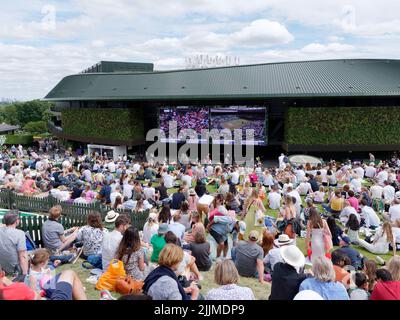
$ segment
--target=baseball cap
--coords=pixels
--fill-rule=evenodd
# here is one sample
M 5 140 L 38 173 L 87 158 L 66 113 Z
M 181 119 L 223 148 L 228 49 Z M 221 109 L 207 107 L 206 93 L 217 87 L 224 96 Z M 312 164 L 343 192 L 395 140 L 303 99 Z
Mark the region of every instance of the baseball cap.
M 256 230 L 252 230 L 249 234 L 249 240 L 258 241 L 259 237 L 259 232 Z

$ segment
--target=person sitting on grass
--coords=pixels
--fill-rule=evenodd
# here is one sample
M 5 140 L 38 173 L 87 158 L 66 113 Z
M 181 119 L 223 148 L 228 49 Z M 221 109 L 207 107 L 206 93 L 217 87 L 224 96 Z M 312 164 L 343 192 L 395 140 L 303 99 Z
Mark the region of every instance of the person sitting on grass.
M 383 223 L 382 227 L 378 228 L 373 238 L 372 243 L 368 243 L 366 240 L 360 239 L 357 240 L 359 246 L 363 247 L 370 252 L 376 254 L 388 254 L 389 250 L 389 244 L 392 244 L 393 255 L 396 255 L 396 242 L 392 231 L 392 227 L 389 221 Z
M 269 300 L 292 300 L 298 294 L 301 283 L 311 275 L 303 273 L 305 261 L 304 255 L 298 247 L 291 245 L 285 245 L 280 248 L 280 254 L 282 258 L 282 262 L 275 263 L 274 270 L 272 277 L 271 295 L 269 296 Z
M 340 250 L 344 253 L 350 258 L 351 264 L 355 269 L 356 270 L 361 270 L 363 267 L 363 262 L 364 258 L 363 255 L 354 248 L 350 246 L 351 242 L 350 238 L 346 236 L 343 235 L 340 239 L 339 246 L 340 244 Z
M 69 262 L 74 259 L 74 255 L 70 254 L 66 255 L 62 255 L 61 252 L 66 249 L 71 247 L 73 242 L 76 240 L 79 229 L 78 227 L 74 227 L 64 231 L 63 225 L 59 221 L 62 212 L 62 208 L 60 205 L 56 205 L 49 210 L 49 219 L 45 221 L 42 227 L 42 235 L 44 246 L 45 248 L 51 251 L 50 261 L 61 260 L 62 263 Z
M 164 223 L 163 223 L 159 226 L 157 234 L 153 235 L 153 236 L 150 241 L 151 244 L 153 248 L 153 252 L 151 258 L 151 262 L 156 263 L 158 262 L 160 252 L 161 252 L 164 247 L 166 243 L 164 236 L 168 231 L 168 224 Z
M 332 213 L 333 216 L 337 218 L 340 214 L 344 206 L 344 200 L 341 194 L 340 190 L 336 190 L 334 195 L 331 199 L 328 205 L 324 204 L 322 204 L 323 207 L 327 212 Z
M 327 223 L 329 227 L 332 237 L 332 242 L 333 246 L 339 246 L 340 240 L 340 238 L 343 234 L 343 230 L 337 225 L 336 220 L 334 217 L 328 217 L 327 219 Z
M 235 249 L 236 250 L 232 250 L 232 258 L 235 262 L 236 267 L 240 275 L 246 277 L 257 277 L 260 283 L 264 283 L 264 265 L 263 260 L 264 256 L 263 249 L 258 244 L 259 236 L 259 232 L 255 230 L 252 230 L 249 235 L 249 241 L 239 241 Z
M 241 287 L 236 284 L 239 282 L 239 275 L 235 265 L 231 260 L 220 260 L 216 265 L 214 273 L 214 282 L 221 287 L 215 288 L 210 290 L 205 297 L 205 300 L 255 300 L 254 293 L 250 288 L 246 287 Z
M 368 280 L 366 275 L 362 272 L 356 272 L 354 276 L 355 278 L 354 282 L 357 287 L 357 288 L 350 291 L 350 300 L 369 300 L 370 297 L 370 293 L 368 291 Z
M 350 275 L 346 269 L 344 268 L 349 265 L 350 261 L 350 258 L 340 249 L 335 249 L 331 254 L 331 260 L 333 264 L 333 267 L 335 271 L 335 281 L 342 283 L 348 290 L 350 283 Z
M 2 264 L 4 272 L 8 275 L 14 274 L 17 269 L 21 275 L 26 275 L 28 271 L 28 263 L 26 241 L 24 231 L 17 229 L 20 223 L 19 211 L 15 210 L 10 210 L 3 218 L 4 226 L 0 227 L 0 264 Z
M 72 300 L 87 300 L 84 288 L 81 281 L 75 272 L 71 270 L 66 270 L 59 273 L 54 282 L 50 282 L 50 286 L 52 290 L 49 300 L 61 300 L 65 301 Z M 43 298 L 26 284 L 18 282 L 13 282 L 6 277 L 0 265 L 0 300 L 40 300 Z
M 194 242 L 187 244 L 189 245 L 184 245 L 184 249 L 188 249 L 196 260 L 195 260 L 199 271 L 205 271 L 203 272 L 209 271 L 212 265 L 212 261 L 210 257 L 211 252 L 210 243 L 206 239 L 205 230 L 201 230 L 195 234 L 194 238 Z
M 181 263 L 184 257 L 183 250 L 178 246 L 172 243 L 165 246 L 160 253 L 158 261 L 159 266 L 148 275 L 144 281 L 143 292 L 152 297 L 153 300 L 197 300 L 199 296 L 199 289 L 195 282 L 192 282 L 189 287 L 185 288 L 182 287 L 175 272 Z
M 324 300 L 350 300 L 346 289 L 343 284 L 335 281 L 336 277 L 332 262 L 324 256 L 318 256 L 313 262 L 312 269 L 313 277 L 305 280 L 301 283 L 299 291 L 307 290 L 311 290 L 316 292 L 324 298 Z
M 377 279 L 377 283 L 376 283 L 373 291 L 370 298 L 372 300 L 400 300 L 400 281 L 393 281 L 392 275 L 391 275 L 390 271 L 384 268 L 382 268 L 377 270 L 376 275 Z
M 144 258 L 145 252 L 141 246 L 140 236 L 136 227 L 130 226 L 124 233 L 118 248 L 116 252 L 116 258 L 124 263 L 124 267 L 126 274 L 137 280 L 144 280 L 145 276 L 147 275 L 145 271 L 146 270 L 145 257 Z

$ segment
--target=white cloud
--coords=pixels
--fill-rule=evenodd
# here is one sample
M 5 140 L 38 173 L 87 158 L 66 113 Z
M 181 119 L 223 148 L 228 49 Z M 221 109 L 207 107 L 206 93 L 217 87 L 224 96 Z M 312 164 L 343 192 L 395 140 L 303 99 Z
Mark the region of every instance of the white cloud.
M 305 46 L 301 49 L 301 52 L 306 53 L 335 53 L 346 52 L 350 52 L 354 50 L 354 46 L 346 44 L 336 43 L 330 43 L 326 45 L 318 43 L 312 43 Z

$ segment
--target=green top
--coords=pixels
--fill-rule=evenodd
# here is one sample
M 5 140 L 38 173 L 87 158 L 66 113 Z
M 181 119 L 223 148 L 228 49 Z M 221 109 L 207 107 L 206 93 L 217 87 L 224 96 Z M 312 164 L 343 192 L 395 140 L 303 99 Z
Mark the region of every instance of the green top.
M 156 234 L 151 238 L 151 241 L 150 241 L 153 247 L 153 252 L 151 258 L 151 262 L 153 262 L 158 263 L 159 255 L 162 250 L 166 244 L 166 242 L 164 238 L 164 235 L 160 235 Z

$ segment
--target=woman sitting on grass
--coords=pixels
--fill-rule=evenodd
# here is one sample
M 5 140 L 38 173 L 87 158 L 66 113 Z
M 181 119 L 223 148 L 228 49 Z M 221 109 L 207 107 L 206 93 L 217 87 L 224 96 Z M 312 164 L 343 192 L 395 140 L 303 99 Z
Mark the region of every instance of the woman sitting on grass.
M 239 275 L 235 265 L 231 260 L 223 260 L 218 262 L 215 268 L 214 275 L 214 279 L 215 283 L 219 285 L 219 288 L 211 289 L 206 296 L 204 300 L 255 300 L 254 294 L 250 288 L 246 287 L 241 287 L 237 285 L 239 279 Z
M 396 255 L 396 243 L 395 239 L 393 235 L 391 223 L 387 221 L 383 223 L 382 227 L 378 228 L 376 234 L 374 235 L 372 243 L 368 243 L 368 242 L 364 240 L 359 238 L 357 241 L 359 246 L 363 247 L 370 252 L 376 254 L 388 254 L 389 250 L 389 245 L 392 244 L 393 255 Z
M 140 237 L 137 228 L 131 226 L 124 232 L 123 237 L 117 250 L 116 258 L 124 263 L 126 274 L 137 280 L 142 280 L 146 277 L 145 270 L 146 266 L 144 256 L 145 253 L 141 245 Z

